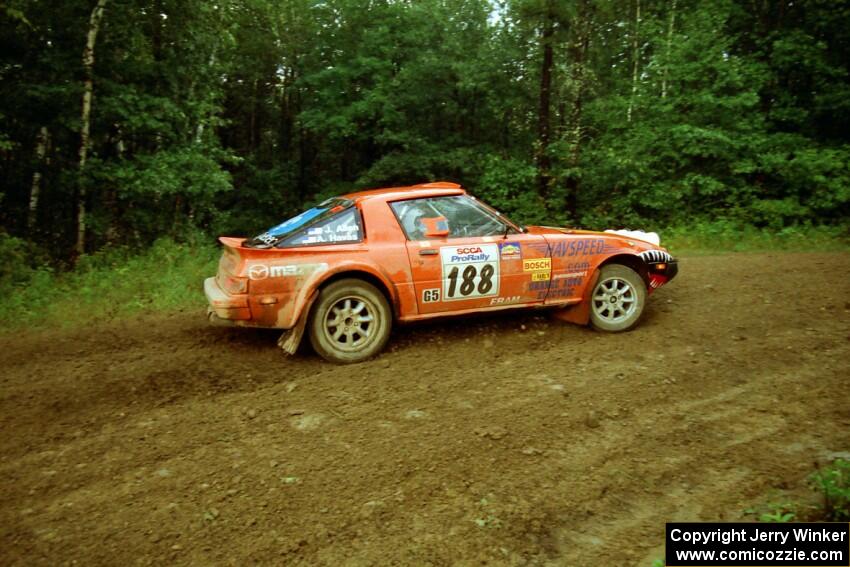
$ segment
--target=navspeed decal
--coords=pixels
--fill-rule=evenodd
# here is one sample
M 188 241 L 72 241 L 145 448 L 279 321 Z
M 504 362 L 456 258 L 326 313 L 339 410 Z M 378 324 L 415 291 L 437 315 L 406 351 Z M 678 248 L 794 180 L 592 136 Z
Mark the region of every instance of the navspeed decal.
M 570 236 L 566 236 L 565 238 L 554 241 L 549 244 L 530 244 L 529 248 L 536 250 L 540 253 L 550 256 L 554 258 L 592 256 L 611 253 L 618 247 L 604 238 L 593 238 Z
M 499 292 L 500 274 L 499 267 L 500 261 L 498 244 L 472 244 L 474 245 L 446 246 L 440 248 L 443 287 L 442 292 L 443 301 L 459 300 L 482 297 L 497 296 Z

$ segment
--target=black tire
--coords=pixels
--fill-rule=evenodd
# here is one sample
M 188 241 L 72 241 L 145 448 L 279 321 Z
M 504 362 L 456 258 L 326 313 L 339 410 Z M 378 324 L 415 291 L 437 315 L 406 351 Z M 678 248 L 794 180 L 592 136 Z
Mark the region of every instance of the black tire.
M 627 331 L 635 327 L 638 323 L 645 307 L 647 295 L 646 284 L 638 273 L 626 266 L 617 264 L 610 264 L 601 268 L 599 277 L 590 296 L 590 320 L 593 327 L 598 330 L 609 332 L 620 332 Z
M 337 363 L 354 363 L 370 358 L 381 351 L 389 339 L 392 323 L 392 314 L 389 304 L 383 294 L 373 285 L 362 280 L 350 278 L 336 281 L 322 289 L 312 309 L 309 324 L 309 334 L 311 343 L 315 351 L 326 360 Z

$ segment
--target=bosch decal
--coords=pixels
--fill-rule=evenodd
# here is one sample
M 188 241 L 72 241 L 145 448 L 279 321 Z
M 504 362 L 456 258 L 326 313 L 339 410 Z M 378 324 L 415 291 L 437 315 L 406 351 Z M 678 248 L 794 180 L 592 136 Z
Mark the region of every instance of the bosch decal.
M 543 271 L 547 271 L 551 270 L 551 258 L 547 257 L 548 258 L 543 258 L 529 259 L 523 260 L 523 271 L 526 272 Z

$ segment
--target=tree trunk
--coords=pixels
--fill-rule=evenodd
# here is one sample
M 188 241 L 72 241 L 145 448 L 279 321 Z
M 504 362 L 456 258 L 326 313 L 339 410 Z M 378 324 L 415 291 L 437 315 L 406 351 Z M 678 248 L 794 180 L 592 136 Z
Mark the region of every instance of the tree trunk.
M 550 140 L 551 98 L 552 71 L 554 63 L 553 50 L 554 16 L 549 5 L 545 18 L 541 39 L 541 44 L 543 52 L 541 71 L 541 78 L 539 96 L 538 131 L 537 165 L 538 169 L 538 194 L 545 199 L 548 194 L 550 182 L 550 159 L 548 153 L 548 148 Z
M 37 137 L 37 141 L 35 154 L 36 160 L 36 165 L 32 180 L 27 221 L 28 235 L 32 236 L 37 219 L 37 212 L 41 189 L 42 167 L 44 163 L 50 136 L 49 131 L 46 126 L 42 126 Z
M 639 63 L 639 34 L 640 12 L 641 7 L 640 0 L 635 0 L 635 20 L 632 46 L 633 48 L 633 62 L 632 85 L 631 96 L 629 102 L 627 113 L 627 121 L 631 123 L 634 101 L 637 91 Z
M 576 93 L 572 106 L 570 120 L 572 132 L 571 147 L 569 161 L 571 168 L 577 168 L 579 164 L 583 130 L 582 124 L 583 112 L 583 105 L 587 79 L 586 63 L 591 33 L 590 27 L 592 19 L 588 0 L 583 0 L 580 4 L 578 13 L 579 17 L 577 36 L 571 47 L 571 54 L 572 64 L 575 70 Z M 574 175 L 570 175 L 567 181 L 566 207 L 574 223 L 578 217 L 578 207 L 579 179 Z
M 670 59 L 672 47 L 672 41 L 675 23 L 677 0 L 673 0 L 672 3 L 668 26 L 666 47 L 665 62 L 662 79 L 662 89 L 661 98 L 665 99 L 667 95 L 667 88 L 668 72 L 670 64 Z
M 93 79 L 94 51 L 99 28 L 107 0 L 98 0 L 90 16 L 86 43 L 83 53 L 82 59 L 84 75 L 79 156 L 79 174 L 77 202 L 77 235 L 75 249 L 75 254 L 77 258 L 85 252 L 86 228 L 86 191 L 83 179 L 83 174 L 85 167 L 88 153 L 90 133 L 90 117 L 93 92 Z

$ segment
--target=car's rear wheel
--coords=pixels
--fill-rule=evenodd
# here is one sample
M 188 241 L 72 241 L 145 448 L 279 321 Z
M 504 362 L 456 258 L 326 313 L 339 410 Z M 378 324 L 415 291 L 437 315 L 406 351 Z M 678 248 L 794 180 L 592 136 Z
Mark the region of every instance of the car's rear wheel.
M 600 269 L 600 275 L 591 295 L 590 318 L 592 326 L 599 330 L 611 332 L 627 331 L 637 325 L 645 306 L 647 296 L 645 283 L 639 274 L 630 268 L 619 264 L 610 264 Z
M 392 322 L 390 306 L 382 293 L 370 283 L 357 279 L 344 279 L 334 282 L 322 289 L 312 311 L 309 328 L 310 341 L 315 351 L 326 360 L 338 363 L 354 363 L 370 358 L 382 350 L 389 338 Z

